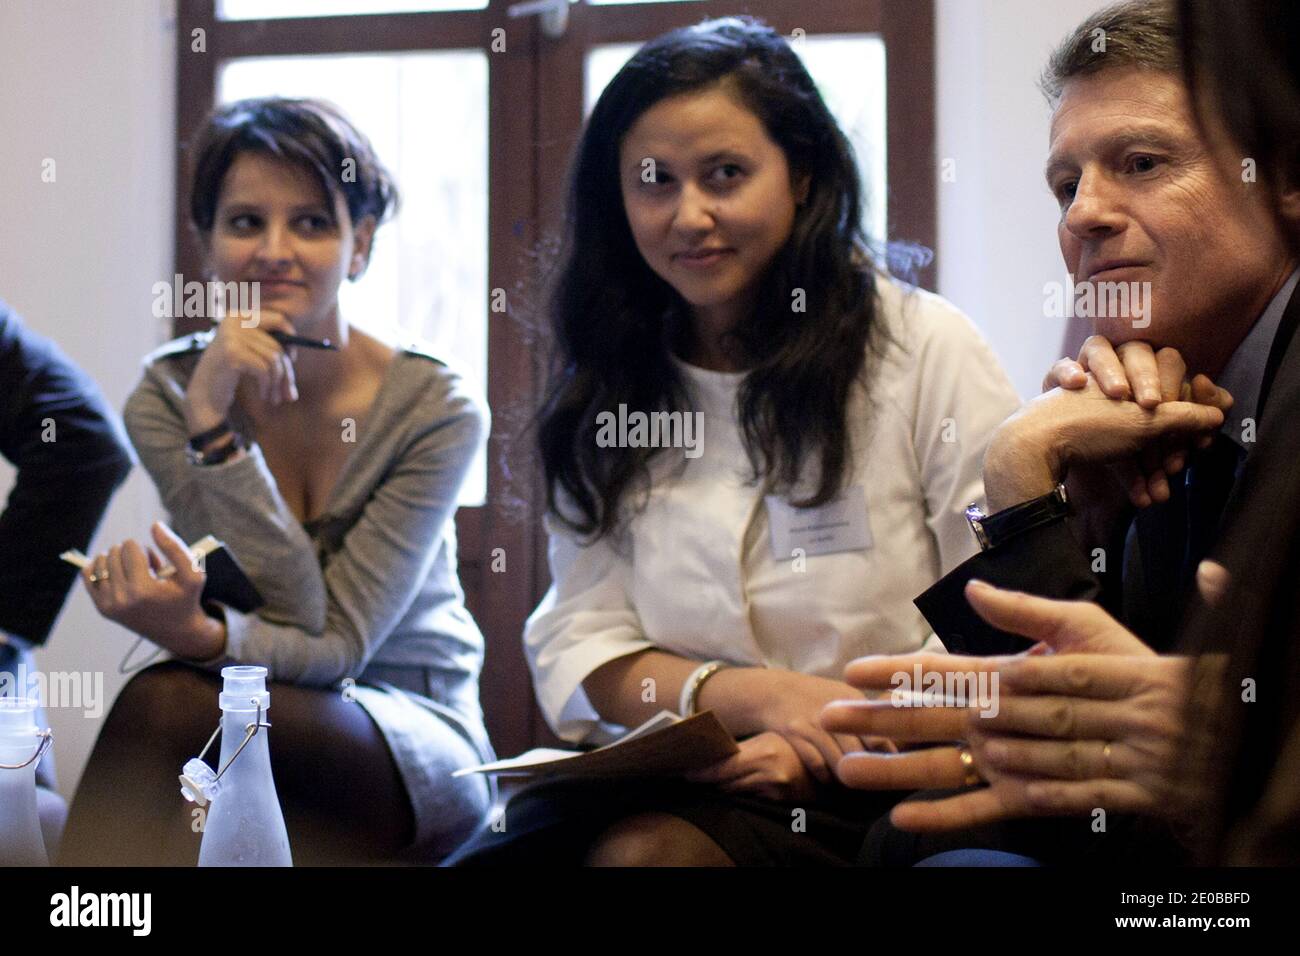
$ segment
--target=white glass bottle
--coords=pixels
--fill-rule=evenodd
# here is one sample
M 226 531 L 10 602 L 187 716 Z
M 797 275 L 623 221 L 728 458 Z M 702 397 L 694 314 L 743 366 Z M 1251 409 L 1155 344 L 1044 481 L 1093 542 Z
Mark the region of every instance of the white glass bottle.
M 257 718 L 259 702 L 262 720 L 266 722 L 271 698 L 265 687 L 267 668 L 258 666 L 231 666 L 222 669 L 224 687 L 219 699 L 222 712 L 221 753 L 217 766 L 226 768 L 220 779 L 220 790 L 211 803 L 204 826 L 199 858 L 199 866 L 292 866 L 287 832 L 271 772 L 268 729 L 261 726 L 235 758 Z
M 43 739 L 36 724 L 37 701 L 30 698 L 0 698 L 0 764 L 7 765 L 0 769 L 0 866 L 48 866 L 48 859 L 44 844 L 37 807 L 35 774 L 38 761 L 32 759 Z

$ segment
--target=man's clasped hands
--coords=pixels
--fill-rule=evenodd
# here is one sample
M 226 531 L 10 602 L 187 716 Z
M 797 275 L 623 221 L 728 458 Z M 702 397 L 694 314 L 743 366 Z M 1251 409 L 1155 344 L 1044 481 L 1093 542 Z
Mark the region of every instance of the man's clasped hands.
M 1175 759 L 1180 750 L 1192 663 L 1184 656 L 1158 655 L 1096 603 L 1047 599 L 971 580 L 964 593 L 974 610 L 992 626 L 1035 642 L 1030 650 L 1014 656 L 982 657 L 924 654 L 864 657 L 849 664 L 844 679 L 866 698 L 831 702 L 821 713 L 821 724 L 830 734 L 887 737 L 897 748 L 845 753 L 835 769 L 839 780 L 850 787 L 873 790 L 956 790 L 954 796 L 898 803 L 890 818 L 901 829 L 920 831 L 959 829 L 1016 817 L 1090 814 L 1098 809 L 1156 815 L 1176 813 L 1172 779 Z M 1004 424 L 993 437 L 984 462 L 990 513 L 1044 494 L 1065 481 L 1077 514 L 1114 506 L 1116 497 L 1140 508 L 1169 500 L 1171 478 L 1180 474 L 1192 449 L 1209 445 L 1233 399 L 1202 374 L 1190 379 L 1179 353 L 1134 341 L 1116 346 L 1093 335 L 1075 359 L 1060 359 L 1044 379 L 1043 392 Z M 929 687 L 986 688 L 996 699 L 939 692 L 922 699 L 897 692 L 919 672 Z M 1207 560 L 1196 572 L 1200 597 L 1212 603 L 1226 586 L 1226 570 Z

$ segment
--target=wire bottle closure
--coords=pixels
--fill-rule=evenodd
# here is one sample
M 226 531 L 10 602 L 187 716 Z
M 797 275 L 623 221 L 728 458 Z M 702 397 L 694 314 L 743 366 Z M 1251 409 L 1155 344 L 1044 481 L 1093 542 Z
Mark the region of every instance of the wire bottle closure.
M 19 764 L 10 764 L 0 763 L 0 769 L 19 770 L 39 761 L 52 745 L 53 734 L 51 728 L 37 733 L 41 739 L 31 757 Z
M 193 758 L 185 764 L 180 776 L 181 792 L 187 801 L 194 802 L 203 807 L 220 793 L 219 780 L 262 727 L 269 729 L 272 725 L 262 719 L 263 708 L 259 699 L 255 697 L 249 699 L 256 707 L 255 720 L 245 725 L 246 736 L 237 749 L 220 769 L 215 774 L 203 759 L 222 730 L 220 722 L 197 758 Z

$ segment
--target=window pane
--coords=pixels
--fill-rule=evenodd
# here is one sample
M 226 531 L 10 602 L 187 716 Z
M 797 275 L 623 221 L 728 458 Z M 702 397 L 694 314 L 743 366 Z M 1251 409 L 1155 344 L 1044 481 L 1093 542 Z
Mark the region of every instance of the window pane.
M 866 205 L 865 227 L 872 239 L 879 241 L 886 235 L 887 157 L 885 48 L 878 35 L 812 35 L 793 41 L 794 49 L 800 55 L 829 108 L 854 148 L 864 186 Z M 585 107 L 588 115 L 606 85 L 639 47 L 637 43 L 594 46 L 589 52 L 586 60 Z
M 601 93 L 621 67 L 627 62 L 641 45 L 640 43 L 618 43 L 592 46 L 586 55 L 584 95 L 585 104 L 584 116 L 589 115 Z
M 487 56 L 479 49 L 389 55 L 333 55 L 249 58 L 227 62 L 219 77 L 218 98 L 222 102 L 263 95 L 313 96 L 337 103 L 369 139 L 398 182 L 402 213 L 378 229 L 369 269 L 357 283 L 345 282 L 340 292 L 340 306 L 350 322 L 389 341 L 424 340 L 485 388 L 487 380 L 487 263 L 488 241 L 487 164 Z M 486 488 L 486 463 L 478 461 L 462 493 L 462 504 L 483 504 Z
M 884 43 L 877 35 L 820 35 L 795 41 L 795 46 L 833 114 L 854 148 L 865 189 L 867 231 L 874 239 L 881 240 L 886 236 L 887 206 L 886 68 Z
M 225 20 L 271 19 L 334 16 L 338 15 L 403 13 L 412 12 L 439 12 L 482 9 L 487 8 L 487 0 L 218 0 L 217 18 Z

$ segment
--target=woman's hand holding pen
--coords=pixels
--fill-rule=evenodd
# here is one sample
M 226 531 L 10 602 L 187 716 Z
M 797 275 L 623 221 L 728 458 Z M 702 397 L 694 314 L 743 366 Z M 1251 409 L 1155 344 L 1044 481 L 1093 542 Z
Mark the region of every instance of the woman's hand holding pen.
M 293 367 L 294 348 L 285 349 L 271 333 L 294 334 L 294 327 L 283 314 L 272 309 L 263 308 L 255 315 L 232 311 L 221 321 L 211 342 L 202 355 L 187 390 L 187 424 L 192 435 L 215 427 L 226 418 L 234 401 L 241 378 L 247 378 L 256 385 L 263 402 L 273 405 L 297 400 L 298 396 Z

